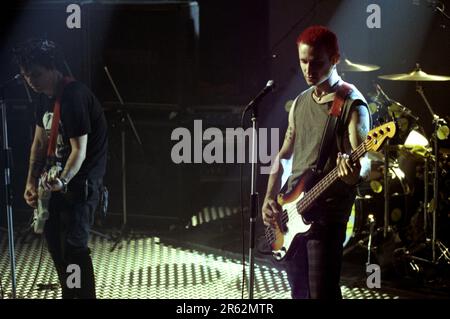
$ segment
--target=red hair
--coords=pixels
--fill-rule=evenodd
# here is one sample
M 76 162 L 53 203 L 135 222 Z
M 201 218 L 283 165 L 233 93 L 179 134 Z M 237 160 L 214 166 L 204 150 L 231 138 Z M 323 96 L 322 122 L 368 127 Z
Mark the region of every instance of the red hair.
M 330 59 L 334 57 L 338 59 L 340 55 L 339 50 L 337 38 L 336 34 L 326 27 L 317 25 L 318 26 L 311 26 L 306 29 L 298 36 L 297 41 L 297 45 L 300 45 L 300 43 L 304 43 L 316 48 L 323 47 L 326 51 Z

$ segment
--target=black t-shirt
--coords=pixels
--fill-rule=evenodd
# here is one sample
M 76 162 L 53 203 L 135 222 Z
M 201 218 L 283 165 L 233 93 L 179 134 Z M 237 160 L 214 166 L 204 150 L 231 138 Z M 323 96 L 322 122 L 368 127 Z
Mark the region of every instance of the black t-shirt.
M 107 125 L 103 110 L 97 99 L 94 95 L 85 85 L 78 81 L 74 81 L 65 86 L 61 100 L 61 115 L 56 149 L 55 153 L 58 161 L 64 167 L 71 151 L 70 139 L 88 134 L 87 144 L 86 157 L 79 171 L 72 180 L 80 180 L 88 178 L 93 179 L 100 179 L 105 175 L 108 142 L 107 137 Z M 39 103 L 36 112 L 36 124 L 46 130 L 48 138 L 50 135 L 55 99 L 50 99 L 46 95 L 41 94 Z

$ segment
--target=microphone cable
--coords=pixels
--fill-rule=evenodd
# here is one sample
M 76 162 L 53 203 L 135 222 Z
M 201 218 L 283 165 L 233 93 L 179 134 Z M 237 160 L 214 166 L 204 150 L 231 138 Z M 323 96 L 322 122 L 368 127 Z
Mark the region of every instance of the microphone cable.
M 244 293 L 246 285 L 246 269 L 245 264 L 246 260 L 245 247 L 245 232 L 244 228 L 245 222 L 243 198 L 243 166 L 245 163 L 245 153 L 244 155 L 244 159 L 243 163 L 240 163 L 240 201 L 241 217 L 242 251 L 242 272 L 241 295 L 241 299 L 244 299 Z M 241 124 L 242 130 L 244 127 L 244 122 L 245 112 L 242 112 L 241 119 Z M 245 149 L 245 138 L 243 148 Z

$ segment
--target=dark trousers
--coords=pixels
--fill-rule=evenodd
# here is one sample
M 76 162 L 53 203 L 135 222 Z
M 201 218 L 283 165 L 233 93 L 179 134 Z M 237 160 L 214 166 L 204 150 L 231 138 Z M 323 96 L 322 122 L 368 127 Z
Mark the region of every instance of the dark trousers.
M 346 223 L 314 223 L 310 231 L 307 235 L 297 238 L 293 245 L 294 253 L 285 261 L 285 268 L 291 288 L 291 292 L 292 298 L 299 299 L 342 299 L 339 281 L 341 269 L 343 249 L 343 243 L 345 239 L 346 227 Z
M 94 213 L 97 207 L 99 200 L 99 186 L 102 181 L 84 181 L 74 181 L 69 184 L 68 192 L 64 194 L 57 192 L 53 193 L 49 205 L 50 216 L 46 223 L 44 231 L 48 246 L 49 251 L 54 263 L 62 290 L 62 299 L 90 299 L 96 297 L 94 271 L 88 243 L 90 227 L 93 221 Z M 79 287 L 68 284 L 68 281 L 73 283 L 71 275 L 75 273 L 73 269 L 67 267 L 70 265 L 75 265 L 79 267 L 80 283 Z

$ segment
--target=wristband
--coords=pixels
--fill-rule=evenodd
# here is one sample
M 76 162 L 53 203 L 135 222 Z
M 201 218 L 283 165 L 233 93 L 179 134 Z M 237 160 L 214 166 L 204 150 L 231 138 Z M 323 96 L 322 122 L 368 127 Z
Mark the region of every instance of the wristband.
M 62 178 L 60 178 L 61 183 L 62 181 L 63 187 L 61 190 L 61 193 L 66 193 L 67 191 L 68 185 L 68 181 L 67 183 L 66 179 Z

